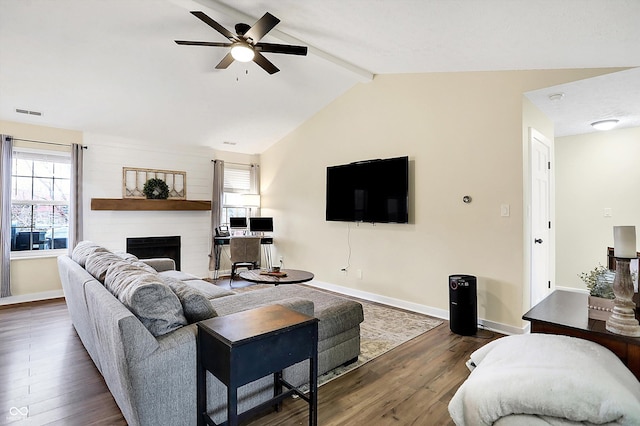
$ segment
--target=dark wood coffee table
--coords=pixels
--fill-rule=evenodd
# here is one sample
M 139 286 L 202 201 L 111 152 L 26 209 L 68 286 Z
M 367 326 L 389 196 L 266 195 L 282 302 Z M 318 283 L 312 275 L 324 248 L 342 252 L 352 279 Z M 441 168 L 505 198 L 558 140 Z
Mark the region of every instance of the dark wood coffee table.
M 249 270 L 243 271 L 238 275 L 244 280 L 256 283 L 267 284 L 275 284 L 276 286 L 280 284 L 293 284 L 311 281 L 314 277 L 313 273 L 307 271 L 290 269 L 283 269 L 280 271 L 287 275 L 281 277 L 264 274 L 264 271 L 259 270 Z

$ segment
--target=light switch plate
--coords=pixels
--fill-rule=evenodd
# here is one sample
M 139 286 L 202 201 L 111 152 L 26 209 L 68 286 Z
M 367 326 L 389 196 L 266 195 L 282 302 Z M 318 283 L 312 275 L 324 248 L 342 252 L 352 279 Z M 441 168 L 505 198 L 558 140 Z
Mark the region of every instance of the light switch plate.
M 508 204 L 502 204 L 500 207 L 501 216 L 504 217 L 509 217 L 510 215 L 510 205 Z

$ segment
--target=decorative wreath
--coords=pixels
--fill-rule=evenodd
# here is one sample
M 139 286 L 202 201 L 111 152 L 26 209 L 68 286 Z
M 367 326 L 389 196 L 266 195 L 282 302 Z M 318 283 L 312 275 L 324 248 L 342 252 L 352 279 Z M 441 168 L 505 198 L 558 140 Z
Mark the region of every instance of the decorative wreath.
M 169 188 L 167 184 L 161 179 L 156 178 L 152 178 L 145 183 L 143 188 L 143 192 L 148 199 L 167 199 L 169 195 Z

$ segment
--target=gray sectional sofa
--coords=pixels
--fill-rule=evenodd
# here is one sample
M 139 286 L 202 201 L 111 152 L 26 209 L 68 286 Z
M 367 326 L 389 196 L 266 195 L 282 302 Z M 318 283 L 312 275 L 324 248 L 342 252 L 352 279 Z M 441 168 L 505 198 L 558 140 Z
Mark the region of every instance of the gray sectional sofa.
M 91 358 L 100 372 L 129 425 L 196 425 L 196 322 L 214 316 L 221 316 L 270 304 L 279 304 L 319 319 L 319 374 L 356 359 L 360 351 L 360 324 L 363 320 L 362 306 L 357 302 L 303 286 L 286 285 L 239 293 L 232 292 L 175 269 L 172 259 L 150 259 L 141 261 L 127 253 L 114 253 L 94 243 L 83 241 L 75 248 L 71 257 L 65 255 L 58 258 L 59 271 L 72 323 Z M 239 410 L 240 414 L 273 396 L 273 376 L 268 376 L 239 388 Z M 226 420 L 226 387 L 209 373 L 207 377 L 208 412 L 217 424 Z M 302 363 L 284 370 L 284 378 L 298 386 L 308 379 L 308 368 Z

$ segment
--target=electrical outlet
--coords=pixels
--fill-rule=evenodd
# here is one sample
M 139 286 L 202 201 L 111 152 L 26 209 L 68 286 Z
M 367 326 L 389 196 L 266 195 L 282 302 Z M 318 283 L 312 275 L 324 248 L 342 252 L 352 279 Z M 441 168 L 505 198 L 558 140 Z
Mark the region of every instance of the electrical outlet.
M 358 279 L 362 279 L 363 275 L 362 269 L 358 269 L 357 271 L 357 275 Z
M 284 262 L 284 256 L 280 255 L 282 256 L 279 256 L 279 262 L 282 263 Z

